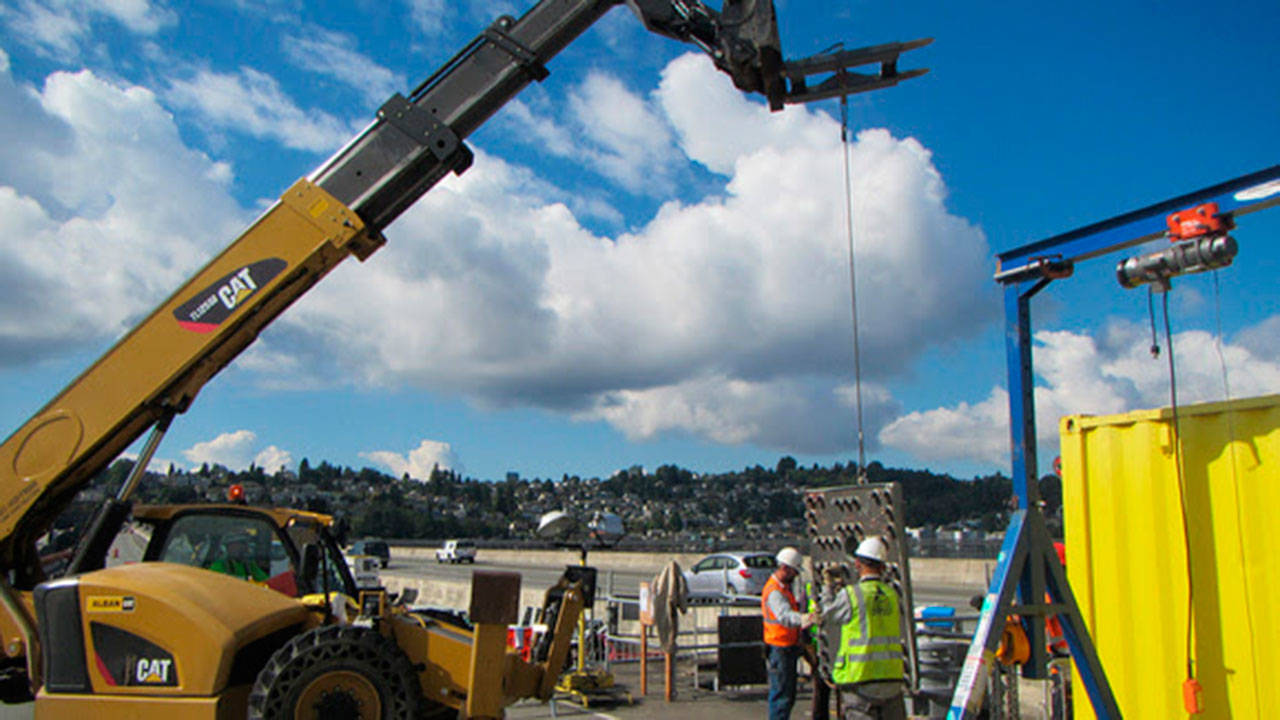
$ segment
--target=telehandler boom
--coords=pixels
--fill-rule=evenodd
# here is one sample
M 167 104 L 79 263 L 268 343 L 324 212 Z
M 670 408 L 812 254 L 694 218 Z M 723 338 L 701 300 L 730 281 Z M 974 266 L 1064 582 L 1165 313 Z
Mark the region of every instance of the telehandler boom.
M 13 700 L 36 695 L 37 717 L 63 717 L 75 711 L 98 717 L 244 717 L 248 694 L 263 698 L 288 677 L 304 687 L 282 700 L 253 706 L 254 716 L 410 717 L 422 712 L 418 701 L 396 701 L 360 678 L 414 668 L 426 689 L 449 685 L 454 695 L 427 699 L 470 716 L 498 716 L 515 689 L 546 698 L 559 667 L 550 656 L 537 668 L 503 656 L 501 612 L 482 619 L 472 631 L 439 626 L 429 632 L 405 613 L 365 612 L 365 626 L 343 624 L 332 608 L 336 588 L 324 588 L 319 604 L 160 557 L 134 565 L 103 569 L 107 547 L 133 511 L 129 498 L 171 419 L 187 410 L 204 384 L 254 341 L 260 331 L 350 254 L 364 261 L 386 242 L 381 231 L 447 174 L 465 172 L 473 157 L 463 140 L 528 84 L 547 77 L 546 63 L 622 0 L 541 0 L 518 19 L 502 16 L 406 96 L 392 95 L 369 125 L 333 156 L 292 186 L 241 235 L 0 445 L 0 673 L 0 693 Z M 783 61 L 772 0 L 724 0 L 718 11 L 697 0 L 625 0 L 649 30 L 701 47 L 742 91 L 763 93 L 771 108 L 885 87 L 926 71 L 897 71 L 898 55 L 929 40 L 830 53 L 793 62 Z M 117 498 L 104 504 L 81 538 L 65 576 L 50 581 L 43 572 L 35 543 L 80 489 L 150 427 L 152 435 Z M 294 572 L 310 581 L 327 545 L 319 537 L 307 548 L 293 548 Z M 552 600 L 564 618 L 582 604 L 581 592 L 566 584 Z M 104 664 L 107 655 L 134 663 L 123 679 Z M 204 628 L 205 645 L 180 641 L 181 628 Z M 460 663 L 467 676 L 429 679 Z M 861 65 L 879 65 L 872 74 L 851 71 Z

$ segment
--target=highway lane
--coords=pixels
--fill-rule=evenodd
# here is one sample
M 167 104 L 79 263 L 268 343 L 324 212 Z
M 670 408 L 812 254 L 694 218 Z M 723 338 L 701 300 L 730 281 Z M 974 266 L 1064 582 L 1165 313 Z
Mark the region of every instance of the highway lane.
M 389 567 L 381 572 L 418 578 L 465 582 L 470 580 L 473 569 L 514 571 L 522 574 L 522 588 L 548 588 L 557 581 L 563 571 L 563 566 L 524 565 L 478 561 L 475 565 L 463 564 L 453 565 L 436 563 L 434 559 L 423 557 L 407 557 L 393 554 Z M 947 605 L 967 612 L 969 599 L 974 595 L 984 593 L 986 588 L 978 586 L 970 587 L 959 584 L 918 583 L 913 588 L 913 600 L 916 605 Z M 598 585 L 602 590 L 625 596 L 637 596 L 640 582 L 652 580 L 660 568 L 655 567 L 644 569 L 599 569 Z

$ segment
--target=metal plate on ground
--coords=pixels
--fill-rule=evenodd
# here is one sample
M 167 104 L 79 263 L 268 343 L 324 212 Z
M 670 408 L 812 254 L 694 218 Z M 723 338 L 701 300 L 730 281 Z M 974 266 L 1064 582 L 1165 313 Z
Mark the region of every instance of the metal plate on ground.
M 719 646 L 718 679 L 720 687 L 762 684 L 768 681 L 763 649 L 760 645 L 763 635 L 763 620 L 761 615 L 745 616 L 718 616 L 717 621 L 718 642 Z M 755 645 L 725 648 L 725 644 L 756 643 Z
M 518 572 L 490 570 L 474 570 L 472 580 L 472 594 L 469 610 L 469 617 L 474 623 L 511 625 L 518 619 L 521 577 Z

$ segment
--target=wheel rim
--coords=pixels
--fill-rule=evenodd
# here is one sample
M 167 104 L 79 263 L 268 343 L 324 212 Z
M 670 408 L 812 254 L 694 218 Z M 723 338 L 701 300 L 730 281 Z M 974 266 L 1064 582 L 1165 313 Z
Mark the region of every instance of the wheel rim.
M 358 718 L 362 720 L 373 720 L 381 717 L 381 704 L 377 688 L 363 675 L 350 671 L 331 671 L 318 676 L 302 690 L 295 707 L 294 720 L 337 720 L 345 718 Z

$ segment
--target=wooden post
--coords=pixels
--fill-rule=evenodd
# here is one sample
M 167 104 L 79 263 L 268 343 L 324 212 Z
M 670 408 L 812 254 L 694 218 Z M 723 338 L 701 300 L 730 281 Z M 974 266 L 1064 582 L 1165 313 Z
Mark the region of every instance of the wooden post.
M 664 653 L 664 659 L 665 665 L 664 669 L 665 679 L 665 699 L 669 704 L 673 700 L 676 694 L 674 686 L 674 665 L 671 653 Z
M 647 671 L 647 644 L 648 626 L 641 623 L 640 641 L 639 645 L 640 651 L 640 693 L 642 697 L 647 695 L 647 686 L 648 682 Z

